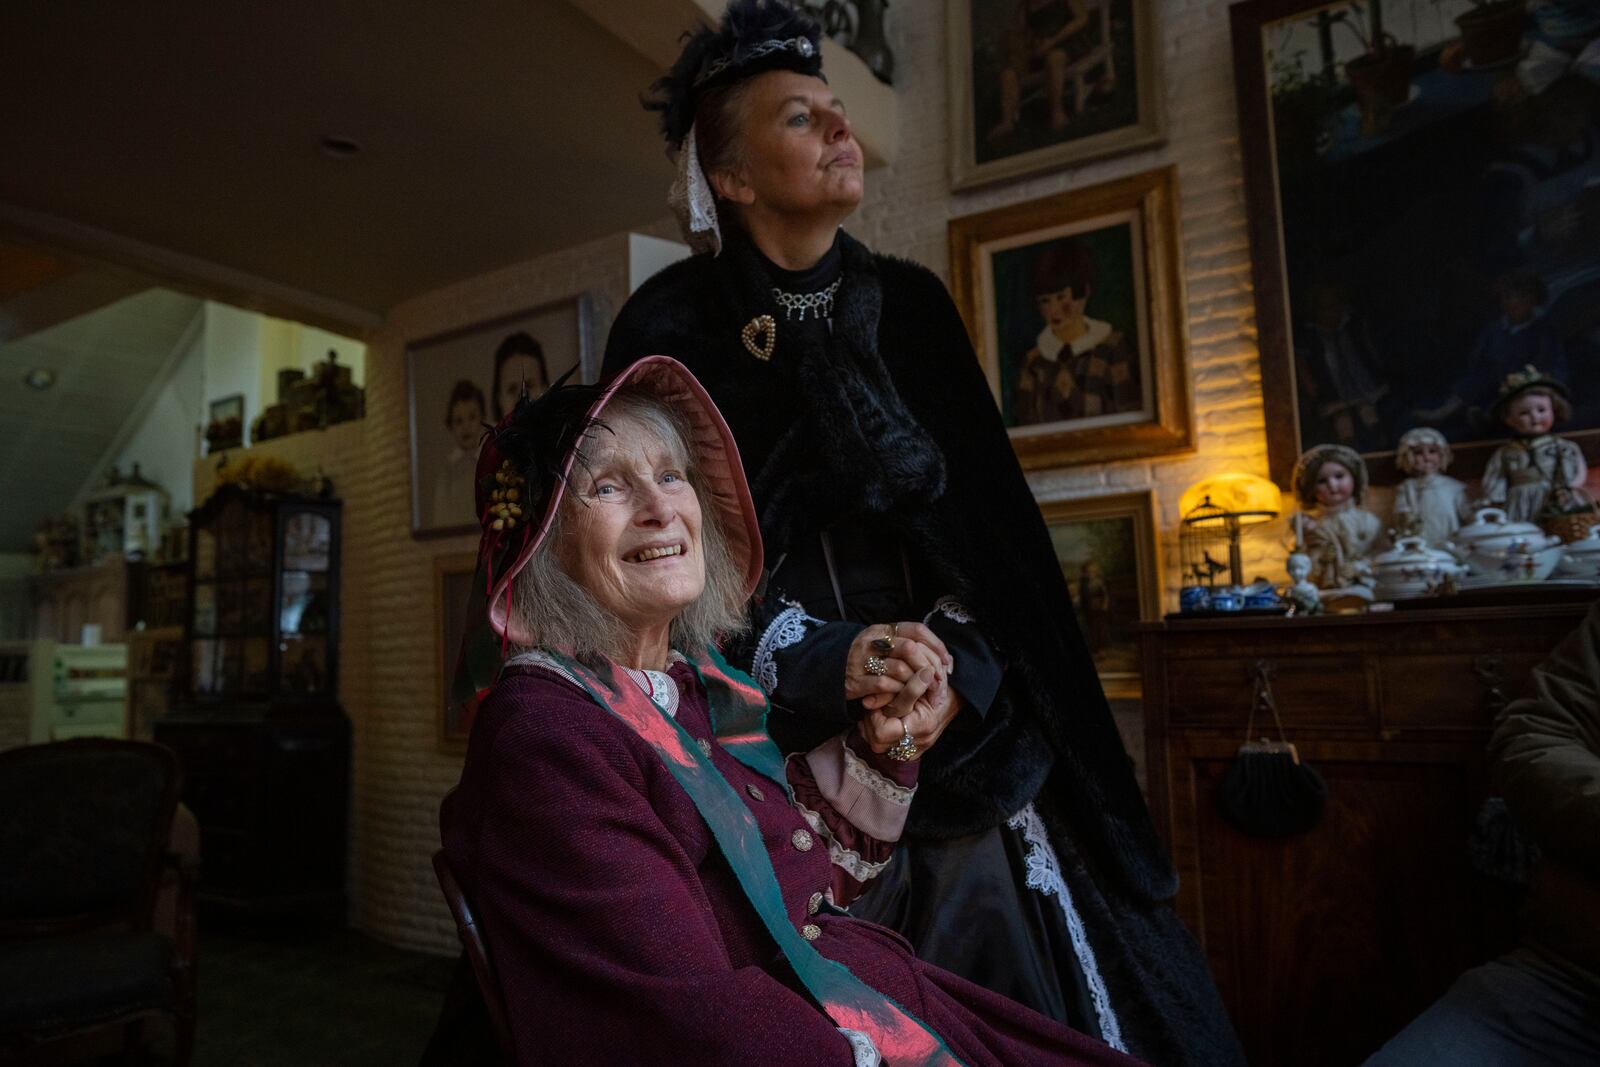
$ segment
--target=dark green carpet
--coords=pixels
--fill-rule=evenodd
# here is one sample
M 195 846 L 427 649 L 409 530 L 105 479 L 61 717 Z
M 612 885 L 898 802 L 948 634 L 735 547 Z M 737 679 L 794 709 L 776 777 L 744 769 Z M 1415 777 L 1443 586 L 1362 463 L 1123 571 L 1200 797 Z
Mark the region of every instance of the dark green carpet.
M 279 928 L 219 928 L 202 926 L 198 970 L 198 1004 L 195 1067 L 393 1067 L 415 1064 L 433 1030 L 455 960 L 394 949 L 350 930 L 298 931 Z M 161 1040 L 158 1053 L 171 1049 Z M 155 1064 L 171 1062 L 157 1055 Z

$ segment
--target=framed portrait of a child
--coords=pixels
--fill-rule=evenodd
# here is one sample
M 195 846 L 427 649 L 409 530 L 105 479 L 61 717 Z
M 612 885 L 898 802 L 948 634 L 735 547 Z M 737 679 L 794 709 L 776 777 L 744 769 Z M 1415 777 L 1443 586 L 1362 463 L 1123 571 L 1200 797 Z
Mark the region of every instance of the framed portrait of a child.
M 997 404 L 1024 468 L 1044 468 L 1192 451 L 1194 444 L 1174 168 L 1163 169 L 950 221 L 951 284 Z
M 593 381 L 598 371 L 598 353 L 593 350 L 590 299 L 581 295 L 414 342 L 407 350 L 412 476 L 412 531 L 414 536 L 458 534 L 476 530 L 473 480 L 481 435 L 511 409 L 524 390 L 535 397 L 575 366 L 582 381 Z
M 1048 170 L 1160 144 L 1166 133 L 1155 0 L 947 0 L 949 90 L 952 184 L 955 190 Z

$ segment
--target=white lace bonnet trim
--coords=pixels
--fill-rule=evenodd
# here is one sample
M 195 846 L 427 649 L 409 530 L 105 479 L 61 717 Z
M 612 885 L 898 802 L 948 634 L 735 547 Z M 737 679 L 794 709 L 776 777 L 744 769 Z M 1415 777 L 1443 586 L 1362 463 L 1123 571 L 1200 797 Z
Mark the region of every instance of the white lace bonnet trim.
M 1045 896 L 1055 895 L 1066 920 L 1071 941 L 1087 983 L 1103 1042 L 1121 1052 L 1128 1052 L 1120 1031 L 1120 1024 L 1110 1002 L 1110 998 L 1082 920 L 1075 908 L 1056 853 L 1049 840 L 1047 828 L 1031 802 L 1010 818 L 1006 824 L 1013 829 L 1020 829 L 1029 848 L 1025 858 L 1026 886 Z
M 700 162 L 695 129 L 692 125 L 676 153 L 677 174 L 669 190 L 668 202 L 677 220 L 685 240 L 696 254 L 707 252 L 714 256 L 720 253 L 722 241 L 715 197 Z

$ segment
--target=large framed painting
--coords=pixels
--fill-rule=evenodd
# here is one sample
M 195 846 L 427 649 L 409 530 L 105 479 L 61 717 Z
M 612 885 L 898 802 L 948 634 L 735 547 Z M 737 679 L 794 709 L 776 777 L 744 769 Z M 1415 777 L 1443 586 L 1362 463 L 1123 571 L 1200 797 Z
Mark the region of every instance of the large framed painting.
M 591 304 L 584 294 L 567 299 L 415 342 L 407 350 L 411 451 L 412 531 L 414 536 L 457 534 L 475 530 L 473 478 L 481 434 L 513 406 L 524 388 L 535 396 L 575 367 L 584 382 L 597 377 L 599 356 L 592 342 Z
M 1076 499 L 1044 502 L 1040 505 L 1082 629 L 1107 697 L 1113 700 L 1140 699 L 1140 644 L 1132 625 L 1160 617 L 1160 578 L 1154 492 L 1147 490 Z
M 1190 451 L 1194 446 L 1175 169 L 1163 168 L 1096 186 L 952 220 L 949 225 L 952 288 L 1023 467 L 1042 468 Z
M 1573 434 L 1594 460 L 1600 445 L 1600 152 L 1590 150 L 1600 124 L 1600 88 L 1593 75 L 1600 16 L 1563 4 L 1413 0 L 1319 3 L 1312 0 L 1250 0 L 1230 8 L 1271 471 L 1285 485 L 1297 454 L 1316 443 L 1345 443 L 1366 454 L 1375 482 L 1394 480 L 1393 451 L 1401 434 L 1415 426 L 1435 426 L 1454 444 L 1457 477 L 1478 476 L 1503 429 L 1493 415 L 1499 382 L 1528 365 L 1565 380 L 1573 395 L 1571 419 L 1557 431 Z
M 1164 104 L 1154 0 L 947 0 L 950 138 L 953 188 L 959 189 L 1048 170 L 1159 144 L 1165 136 Z
M 466 631 L 471 584 L 476 571 L 477 557 L 475 551 L 438 557 L 434 562 L 435 663 L 437 668 L 435 691 L 437 735 L 441 749 L 448 751 L 463 750 L 469 735 L 475 708 L 458 705 L 451 699 L 451 689 L 457 657 Z

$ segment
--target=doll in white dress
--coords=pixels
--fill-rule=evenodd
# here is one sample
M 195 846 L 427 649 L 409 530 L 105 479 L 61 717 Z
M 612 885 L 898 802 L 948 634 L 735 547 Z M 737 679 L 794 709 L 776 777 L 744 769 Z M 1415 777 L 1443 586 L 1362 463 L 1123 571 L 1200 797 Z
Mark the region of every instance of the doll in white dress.
M 1453 459 L 1449 444 L 1439 431 L 1429 427 L 1420 427 L 1407 431 L 1399 441 L 1396 457 L 1397 467 L 1409 476 L 1397 487 L 1393 508 L 1394 525 L 1399 534 L 1421 536 L 1430 547 L 1448 543 L 1472 511 L 1465 483 L 1444 473 Z
M 1511 521 L 1544 522 L 1556 516 L 1594 512 L 1595 503 L 1583 488 L 1588 472 L 1580 446 L 1550 432 L 1555 424 L 1571 416 L 1565 386 L 1531 366 L 1506 376 L 1494 412 L 1515 436 L 1492 454 L 1481 481 L 1484 499 L 1502 506 Z
M 1303 453 L 1296 465 L 1293 482 L 1301 511 L 1295 516 L 1294 526 L 1298 543 L 1297 550 L 1311 559 L 1310 580 L 1321 590 L 1324 602 L 1349 595 L 1371 601 L 1374 581 L 1370 558 L 1384 530 L 1378 517 L 1360 506 L 1368 485 L 1367 469 L 1358 452 L 1344 445 L 1319 445 Z

